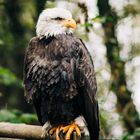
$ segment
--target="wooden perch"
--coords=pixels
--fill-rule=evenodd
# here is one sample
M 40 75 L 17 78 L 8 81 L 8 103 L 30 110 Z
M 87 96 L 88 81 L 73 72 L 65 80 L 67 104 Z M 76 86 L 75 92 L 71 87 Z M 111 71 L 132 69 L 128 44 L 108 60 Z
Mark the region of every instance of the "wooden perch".
M 42 131 L 41 126 L 30 125 L 22 124 L 17 124 L 2 122 L 0 122 L 0 137 L 13 138 L 27 139 L 30 140 L 39 140 L 44 139 L 41 137 Z M 50 138 L 48 139 L 50 140 Z
M 54 138 L 50 137 L 43 138 L 41 137 L 42 133 L 42 127 L 40 126 L 31 125 L 23 124 L 16 124 L 4 122 L 0 122 L 0 137 L 11 138 L 16 138 L 30 140 L 44 140 L 42 139 L 49 140 L 55 140 Z M 77 138 L 76 134 L 74 134 L 73 139 L 74 140 L 79 140 L 79 138 Z M 82 137 L 81 140 L 89 140 L 89 137 Z

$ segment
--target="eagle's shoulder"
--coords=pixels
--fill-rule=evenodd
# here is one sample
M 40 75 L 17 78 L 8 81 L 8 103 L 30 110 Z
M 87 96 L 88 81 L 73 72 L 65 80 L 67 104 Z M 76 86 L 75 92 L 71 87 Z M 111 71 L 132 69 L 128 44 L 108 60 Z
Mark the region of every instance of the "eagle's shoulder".
M 40 39 L 36 36 L 35 36 L 31 38 L 29 42 L 35 42 L 39 40 Z
M 36 37 L 32 37 L 29 42 L 29 46 L 36 46 L 38 44 L 39 40 L 39 38 L 35 36 Z
M 35 36 L 36 37 L 32 37 L 29 42 L 28 44 L 28 48 L 27 46 L 25 56 L 32 54 L 34 51 L 36 47 L 37 49 L 37 47 L 39 43 L 39 38 Z

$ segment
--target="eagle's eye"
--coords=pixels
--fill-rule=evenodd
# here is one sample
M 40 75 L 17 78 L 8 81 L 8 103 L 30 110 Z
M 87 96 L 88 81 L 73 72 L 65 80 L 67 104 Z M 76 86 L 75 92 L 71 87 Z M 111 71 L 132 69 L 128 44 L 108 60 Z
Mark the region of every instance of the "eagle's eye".
M 53 18 L 53 20 L 64 20 L 64 19 L 60 17 L 55 17 L 57 18 Z

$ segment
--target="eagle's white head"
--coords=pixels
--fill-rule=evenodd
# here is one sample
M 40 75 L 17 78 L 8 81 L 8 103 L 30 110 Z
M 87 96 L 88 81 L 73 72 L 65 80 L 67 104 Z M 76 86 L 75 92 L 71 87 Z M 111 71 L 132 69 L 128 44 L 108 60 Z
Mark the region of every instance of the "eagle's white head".
M 51 9 L 42 10 L 44 11 L 40 14 L 36 27 L 36 33 L 37 35 L 40 39 L 44 37 L 44 35 L 47 39 L 48 36 L 57 36 L 55 35 L 61 34 L 72 33 L 73 31 L 76 27 L 76 22 L 72 19 L 72 15 L 69 10 L 58 8 L 49 8 Z

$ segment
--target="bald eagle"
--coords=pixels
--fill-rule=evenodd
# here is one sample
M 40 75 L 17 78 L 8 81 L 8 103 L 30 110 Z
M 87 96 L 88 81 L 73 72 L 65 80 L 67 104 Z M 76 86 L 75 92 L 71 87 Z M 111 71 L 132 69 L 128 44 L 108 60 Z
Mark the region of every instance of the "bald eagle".
M 72 18 L 72 14 L 68 10 L 57 8 L 51 8 L 43 11 L 40 15 L 36 26 L 36 30 L 37 36 L 32 38 L 30 41 L 25 54 L 24 69 L 24 81 L 25 95 L 28 101 L 32 101 L 34 105 L 39 121 L 43 127 L 43 132 L 47 132 L 45 134 L 53 135 L 55 132 L 56 140 L 60 140 L 60 133 L 64 134 L 66 140 L 70 140 L 73 131 L 75 131 L 78 136 L 81 136 L 81 133 L 85 133 L 85 135 L 90 135 L 91 140 L 98 140 L 99 136 L 99 125 L 98 108 L 98 104 L 96 98 L 96 91 L 97 87 L 93 63 L 90 55 L 87 49 L 82 40 L 76 37 L 73 32 L 76 27 L 76 22 Z

